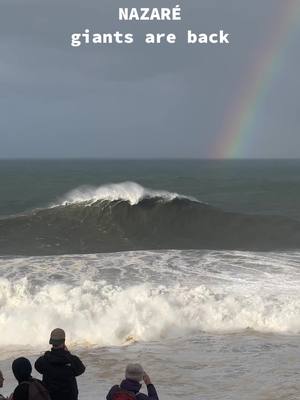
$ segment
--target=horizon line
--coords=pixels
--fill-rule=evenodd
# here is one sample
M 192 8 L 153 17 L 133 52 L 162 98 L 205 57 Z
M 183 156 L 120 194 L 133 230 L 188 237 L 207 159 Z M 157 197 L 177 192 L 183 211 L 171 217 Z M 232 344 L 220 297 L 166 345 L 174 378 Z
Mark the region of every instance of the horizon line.
M 88 160 L 95 161 L 169 161 L 209 161 L 256 161 L 289 160 L 300 160 L 300 156 L 298 157 L 219 157 L 221 158 L 213 157 L 67 157 L 4 157 L 0 157 L 0 161 L 55 161 L 59 160 L 64 161 L 82 161 L 90 161 Z

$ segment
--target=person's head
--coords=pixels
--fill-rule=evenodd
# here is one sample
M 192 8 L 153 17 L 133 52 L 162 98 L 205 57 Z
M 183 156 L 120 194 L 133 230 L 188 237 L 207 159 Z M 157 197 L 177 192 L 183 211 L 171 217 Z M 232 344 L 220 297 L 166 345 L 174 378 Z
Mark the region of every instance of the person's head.
M 65 343 L 65 334 L 64 330 L 60 328 L 56 328 L 51 332 L 50 337 L 49 344 L 50 344 L 55 348 L 59 348 L 64 347 Z
M 0 388 L 4 387 L 3 386 L 4 379 L 2 371 L 0 369 Z
M 143 379 L 144 371 L 141 365 L 139 364 L 129 364 L 126 366 L 125 375 L 126 379 L 129 379 L 137 382 L 141 382 Z
M 32 367 L 30 362 L 27 358 L 21 357 L 16 359 L 15 359 L 12 364 L 12 370 L 14 375 L 18 382 L 26 381 L 27 380 L 31 377 Z

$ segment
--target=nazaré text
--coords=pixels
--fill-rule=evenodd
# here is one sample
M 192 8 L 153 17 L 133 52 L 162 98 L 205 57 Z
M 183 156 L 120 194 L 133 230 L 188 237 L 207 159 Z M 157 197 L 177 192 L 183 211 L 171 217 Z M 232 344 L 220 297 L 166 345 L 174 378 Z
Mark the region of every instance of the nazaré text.
M 151 21 L 155 20 L 164 21 L 168 20 L 171 21 L 176 21 L 181 20 L 181 9 L 179 5 L 177 5 L 173 8 L 119 8 L 119 20 L 132 21 L 130 20 L 145 21 Z

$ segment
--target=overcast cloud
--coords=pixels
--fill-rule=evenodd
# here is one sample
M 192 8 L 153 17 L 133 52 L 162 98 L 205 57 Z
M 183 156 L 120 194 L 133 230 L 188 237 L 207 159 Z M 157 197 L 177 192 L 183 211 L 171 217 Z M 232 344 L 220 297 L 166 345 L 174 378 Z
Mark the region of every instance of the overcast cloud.
M 237 100 L 242 87 L 251 87 L 251 70 L 260 63 L 261 50 L 276 31 L 279 11 L 283 9 L 282 0 L 187 0 L 181 3 L 182 22 L 118 22 L 118 7 L 167 6 L 172 7 L 179 3 L 169 1 L 95 0 L 0 0 L 0 157 L 85 157 L 126 158 L 163 157 L 206 158 L 214 156 L 214 150 L 224 135 L 224 120 L 237 117 L 232 106 Z M 300 80 L 299 76 L 300 56 L 299 48 L 300 32 L 296 24 L 277 46 L 277 68 L 269 69 L 272 77 L 266 88 L 248 133 L 248 144 L 239 155 L 245 157 L 300 157 L 299 117 L 300 113 Z M 87 27 L 93 32 L 133 32 L 135 39 L 134 45 L 87 45 L 72 49 L 70 42 L 71 32 L 81 32 Z M 185 42 L 185 33 L 188 28 L 196 32 L 213 32 L 222 29 L 230 34 L 230 45 L 188 46 Z M 145 45 L 143 41 L 145 32 L 174 32 L 178 37 L 176 45 Z M 290 7 L 293 1 L 285 0 L 285 7 Z

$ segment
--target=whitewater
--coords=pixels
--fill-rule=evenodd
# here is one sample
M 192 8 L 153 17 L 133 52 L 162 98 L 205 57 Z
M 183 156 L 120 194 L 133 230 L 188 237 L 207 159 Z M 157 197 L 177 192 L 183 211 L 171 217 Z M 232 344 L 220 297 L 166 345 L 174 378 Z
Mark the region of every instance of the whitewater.
M 143 200 L 153 198 L 158 198 L 166 202 L 171 201 L 177 198 L 186 199 L 197 202 L 198 200 L 190 196 L 186 196 L 171 192 L 162 190 L 153 190 L 146 188 L 135 182 L 125 182 L 102 185 L 98 187 L 89 186 L 85 185 L 72 190 L 63 196 L 62 197 L 57 204 L 53 204 L 52 207 L 56 207 L 61 205 L 78 204 L 83 203 L 87 206 L 100 201 L 125 201 L 132 205 L 136 205 Z
M 247 207 L 238 209 L 212 202 L 206 197 L 176 185 L 164 189 L 162 185 L 149 185 L 130 180 L 111 183 L 65 185 L 53 195 L 41 190 L 31 193 L 30 198 L 43 193 L 44 199 L 12 210 L 9 203 L 0 203 L 2 211 L 0 222 L 0 366 L 6 379 L 2 393 L 9 394 L 15 385 L 10 369 L 12 360 L 21 354 L 33 361 L 49 347 L 49 332 L 56 327 L 63 327 L 67 334 L 67 344 L 71 351 L 79 355 L 88 368 L 79 379 L 80 399 L 94 400 L 105 397 L 110 386 L 121 381 L 127 362 L 140 362 L 150 375 L 158 390 L 161 399 L 185 398 L 189 400 L 239 399 L 296 399 L 300 390 L 298 375 L 299 366 L 300 298 L 300 221 L 292 216 L 298 211 L 287 207 L 288 212 L 258 213 Z
M 253 398 L 253 393 L 257 391 L 256 398 L 285 398 L 288 385 L 292 398 L 300 386 L 293 371 L 300 365 L 295 353 L 299 350 L 300 312 L 300 271 L 299 266 L 300 252 L 282 253 L 262 253 L 231 251 L 186 251 L 166 250 L 41 257 L 5 257 L 0 259 L 0 287 L 1 325 L 0 356 L 2 368 L 8 377 L 5 387 L 12 388 L 14 383 L 9 374 L 10 363 L 15 355 L 28 355 L 32 361 L 48 347 L 48 336 L 53 326 L 63 326 L 67 333 L 69 348 L 83 358 L 88 367 L 87 372 L 80 379 L 82 399 L 104 398 L 110 384 L 121 379 L 126 363 L 137 359 L 147 367 L 159 389 L 162 399 L 180 398 L 188 390 L 188 399 L 209 398 L 219 398 L 221 387 L 225 392 L 223 398 Z M 264 389 L 258 390 L 257 382 L 264 374 Z M 273 361 L 283 356 L 288 361 L 277 366 Z M 175 377 L 177 384 L 169 387 L 169 381 Z M 245 364 L 245 354 L 249 355 Z

